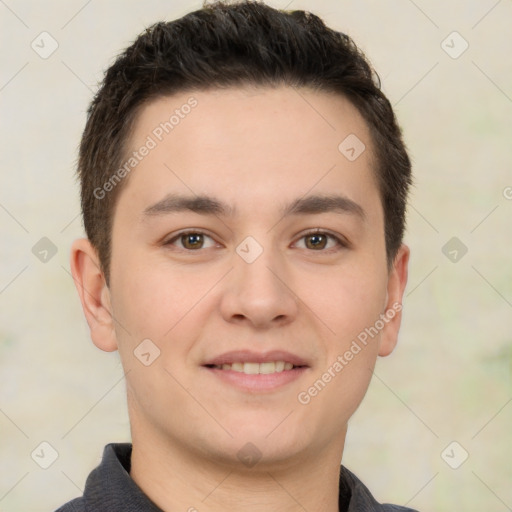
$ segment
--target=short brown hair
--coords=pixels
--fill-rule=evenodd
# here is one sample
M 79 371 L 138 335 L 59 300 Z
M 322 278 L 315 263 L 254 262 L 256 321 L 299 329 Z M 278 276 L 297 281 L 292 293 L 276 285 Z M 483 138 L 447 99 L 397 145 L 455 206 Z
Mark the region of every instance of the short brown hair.
M 384 213 L 387 263 L 390 267 L 403 238 L 407 197 L 411 181 L 411 164 L 391 104 L 381 90 L 378 76 L 350 37 L 327 27 L 319 17 L 301 10 L 289 11 L 277 10 L 260 2 L 244 1 L 234 4 L 217 2 L 171 22 L 159 22 L 148 28 L 117 59 L 107 71 L 102 83 L 89 108 L 87 121 L 80 145 L 78 170 L 81 186 L 81 206 L 86 233 L 97 252 L 108 284 L 114 207 L 125 180 L 106 194 L 97 194 L 122 163 L 127 143 L 138 112 L 149 100 L 183 91 L 246 85 L 309 87 L 315 90 L 338 93 L 349 99 L 362 115 L 369 126 L 375 151 L 377 176 Z

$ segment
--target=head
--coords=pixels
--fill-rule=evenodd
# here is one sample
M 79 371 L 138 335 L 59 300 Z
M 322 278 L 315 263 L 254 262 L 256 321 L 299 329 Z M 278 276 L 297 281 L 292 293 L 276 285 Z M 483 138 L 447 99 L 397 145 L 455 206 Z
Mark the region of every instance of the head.
M 389 266 L 402 242 L 404 230 L 407 193 L 411 180 L 411 165 L 390 103 L 381 91 L 378 76 L 362 53 L 348 36 L 329 28 L 315 15 L 302 11 L 283 12 L 260 3 L 245 3 L 230 5 L 217 3 L 172 22 L 158 23 L 146 30 L 115 62 L 107 71 L 102 85 L 89 108 L 88 119 L 80 147 L 78 173 L 80 178 L 83 219 L 87 236 L 98 252 L 102 268 L 108 283 L 110 270 L 112 223 L 117 200 L 136 165 L 126 165 L 131 155 L 130 138 L 137 116 L 151 100 L 185 91 L 206 90 L 253 85 L 272 87 L 283 85 L 296 88 L 305 87 L 318 91 L 331 92 L 347 98 L 357 109 L 368 125 L 374 148 L 374 169 L 384 210 L 386 253 Z
M 156 24 L 145 31 L 110 67 L 90 107 L 80 149 L 79 172 L 84 223 L 88 239 L 75 242 L 72 254 L 72 267 L 94 343 L 104 350 L 119 350 L 125 368 L 132 428 L 151 430 L 154 437 L 231 460 L 246 442 L 252 442 L 273 460 L 318 449 L 338 437 L 366 391 L 377 355 L 389 355 L 396 343 L 401 315 L 401 300 L 407 277 L 408 248 L 402 244 L 407 194 L 411 181 L 410 162 L 390 103 L 379 88 L 378 77 L 349 36 L 330 29 L 317 17 L 304 11 L 282 12 L 260 3 L 246 2 L 232 5 L 213 4 L 173 22 Z M 224 354 L 239 350 L 292 359 L 300 369 L 278 389 L 251 388 L 249 381 L 235 384 L 216 365 L 251 356 Z M 281 428 L 268 438 L 267 434 L 288 412 L 284 406 L 297 410 Z M 173 411 L 184 411 L 180 420 Z

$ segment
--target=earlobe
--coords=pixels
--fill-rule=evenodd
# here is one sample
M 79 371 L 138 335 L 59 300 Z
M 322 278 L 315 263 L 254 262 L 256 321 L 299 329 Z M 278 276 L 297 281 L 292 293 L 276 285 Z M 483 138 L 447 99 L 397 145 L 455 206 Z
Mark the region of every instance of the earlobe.
M 118 349 L 115 332 L 110 297 L 110 291 L 106 283 L 104 275 L 101 269 L 97 252 L 88 239 L 83 238 L 74 241 L 71 248 L 70 265 L 72 274 L 81 302 L 85 317 L 89 326 L 92 340 L 97 347 L 108 352 Z
M 410 251 L 406 245 L 402 244 L 395 257 L 391 271 L 388 278 L 387 295 L 387 302 L 384 314 L 387 320 L 381 334 L 379 353 L 380 356 L 387 356 L 392 352 L 397 344 L 402 315 L 402 303 L 404 291 L 407 283 L 408 273 L 408 266 Z

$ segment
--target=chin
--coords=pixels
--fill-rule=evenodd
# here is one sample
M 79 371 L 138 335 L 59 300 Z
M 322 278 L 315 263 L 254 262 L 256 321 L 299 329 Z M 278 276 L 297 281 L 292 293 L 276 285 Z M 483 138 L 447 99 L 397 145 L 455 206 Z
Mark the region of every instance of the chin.
M 276 436 L 276 439 L 252 438 L 248 435 L 243 441 L 241 439 L 231 439 L 223 443 L 205 446 L 208 458 L 216 463 L 241 470 L 247 469 L 253 471 L 256 469 L 262 471 L 274 471 L 282 469 L 286 469 L 297 464 L 297 459 L 303 457 L 303 449 L 309 443 L 297 439 L 280 437 Z
M 274 463 L 292 458 L 312 444 L 312 440 L 307 438 L 307 431 L 303 425 L 285 424 L 287 420 L 283 420 L 287 414 L 277 417 L 272 416 L 268 421 L 247 419 L 225 426 L 234 437 L 220 434 L 211 448 L 221 457 L 229 454 L 228 458 L 232 459 L 233 455 L 239 460 L 245 457 L 261 458 L 260 467 L 263 462 Z M 211 444 L 211 437 L 206 441 Z

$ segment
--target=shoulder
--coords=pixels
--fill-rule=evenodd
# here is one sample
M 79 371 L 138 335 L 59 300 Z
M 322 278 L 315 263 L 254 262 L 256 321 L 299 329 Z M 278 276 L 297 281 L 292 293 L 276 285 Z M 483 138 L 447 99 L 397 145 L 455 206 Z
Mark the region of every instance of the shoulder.
M 415 510 L 404 506 L 389 504 L 381 504 L 377 502 L 368 489 L 358 477 L 344 466 L 342 464 L 340 474 L 340 499 L 343 492 L 350 495 L 347 512 L 354 512 L 360 510 L 364 510 L 368 512 L 419 512 Z M 344 485 L 345 490 L 341 491 Z
M 63 505 L 58 509 L 54 512 L 86 512 L 85 506 L 83 498 L 77 498 Z
M 378 506 L 381 508 L 377 508 L 376 511 L 381 512 L 418 512 L 417 510 L 402 506 L 390 504 L 382 504 Z
M 96 510 L 97 500 L 103 500 L 111 496 L 112 492 L 111 487 L 112 481 L 129 470 L 131 447 L 131 443 L 111 443 L 104 446 L 102 459 L 97 467 L 91 471 L 87 478 L 84 491 L 83 496 L 75 498 L 61 506 L 54 512 L 86 512 L 89 510 Z

